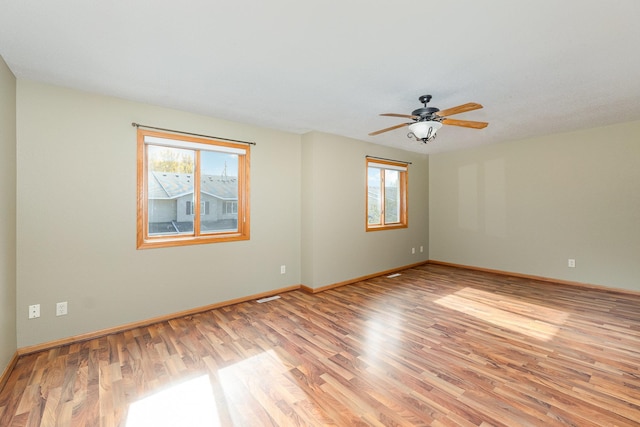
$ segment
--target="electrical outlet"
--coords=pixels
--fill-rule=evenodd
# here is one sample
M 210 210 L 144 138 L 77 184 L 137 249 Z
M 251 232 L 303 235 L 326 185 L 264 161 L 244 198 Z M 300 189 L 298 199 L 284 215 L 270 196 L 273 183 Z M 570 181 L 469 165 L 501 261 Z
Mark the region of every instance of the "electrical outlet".
M 286 272 L 286 265 L 281 265 L 280 270 L 280 274 L 285 274 Z
M 415 248 L 412 248 L 411 251 L 412 254 L 415 254 Z
M 423 253 L 424 249 L 423 246 L 420 246 L 420 253 Z
M 40 304 L 36 304 L 34 305 L 30 305 L 29 308 L 29 319 L 38 318 L 40 317 Z
M 67 303 L 66 301 L 64 302 L 60 302 L 56 304 L 56 316 L 60 316 L 67 315 L 68 311 L 67 310 Z
M 568 267 L 570 268 L 574 268 L 576 267 L 576 263 L 575 259 L 568 259 Z

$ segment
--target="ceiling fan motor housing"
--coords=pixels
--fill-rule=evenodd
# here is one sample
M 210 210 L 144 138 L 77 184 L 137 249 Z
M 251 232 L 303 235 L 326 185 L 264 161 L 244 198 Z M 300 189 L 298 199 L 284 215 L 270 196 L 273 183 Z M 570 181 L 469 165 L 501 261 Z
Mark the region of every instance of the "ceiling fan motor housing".
M 413 116 L 417 116 L 420 117 L 420 120 L 429 119 L 433 119 L 435 115 L 439 110 L 440 112 L 439 108 L 433 107 L 423 107 L 415 110 L 411 113 Z

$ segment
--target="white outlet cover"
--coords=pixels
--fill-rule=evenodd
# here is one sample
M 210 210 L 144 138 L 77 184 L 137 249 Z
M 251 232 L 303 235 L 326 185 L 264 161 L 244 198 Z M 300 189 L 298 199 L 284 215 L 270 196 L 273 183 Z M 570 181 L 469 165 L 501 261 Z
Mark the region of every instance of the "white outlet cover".
M 67 313 L 67 302 L 60 302 L 56 304 L 56 316 L 60 316 L 68 314 Z
M 40 317 L 40 304 L 36 304 L 34 305 L 30 305 L 29 308 L 29 319 L 38 318 Z

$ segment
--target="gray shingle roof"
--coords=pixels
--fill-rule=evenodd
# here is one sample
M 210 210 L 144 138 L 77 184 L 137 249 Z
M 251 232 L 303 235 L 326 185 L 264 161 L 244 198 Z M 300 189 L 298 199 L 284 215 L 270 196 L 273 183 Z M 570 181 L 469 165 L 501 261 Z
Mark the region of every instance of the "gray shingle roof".
M 149 172 L 148 191 L 149 199 L 172 199 L 181 197 L 193 193 L 194 174 L 186 174 L 163 172 Z M 213 197 L 225 200 L 237 200 L 237 195 L 238 181 L 236 177 L 213 175 L 202 175 L 201 191 Z

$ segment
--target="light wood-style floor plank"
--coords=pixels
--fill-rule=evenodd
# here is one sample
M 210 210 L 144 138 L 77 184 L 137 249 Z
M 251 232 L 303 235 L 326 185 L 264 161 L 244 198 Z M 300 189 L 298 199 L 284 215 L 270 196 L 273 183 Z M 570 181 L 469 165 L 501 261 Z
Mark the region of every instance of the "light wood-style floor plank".
M 576 287 L 437 265 L 427 265 L 406 270 L 396 278 L 379 277 L 313 295 L 295 290 L 267 303 L 247 302 L 21 357 L 0 394 L 0 426 L 78 426 L 131 427 L 172 425 L 259 426 L 640 426 L 640 296 L 610 291 Z

